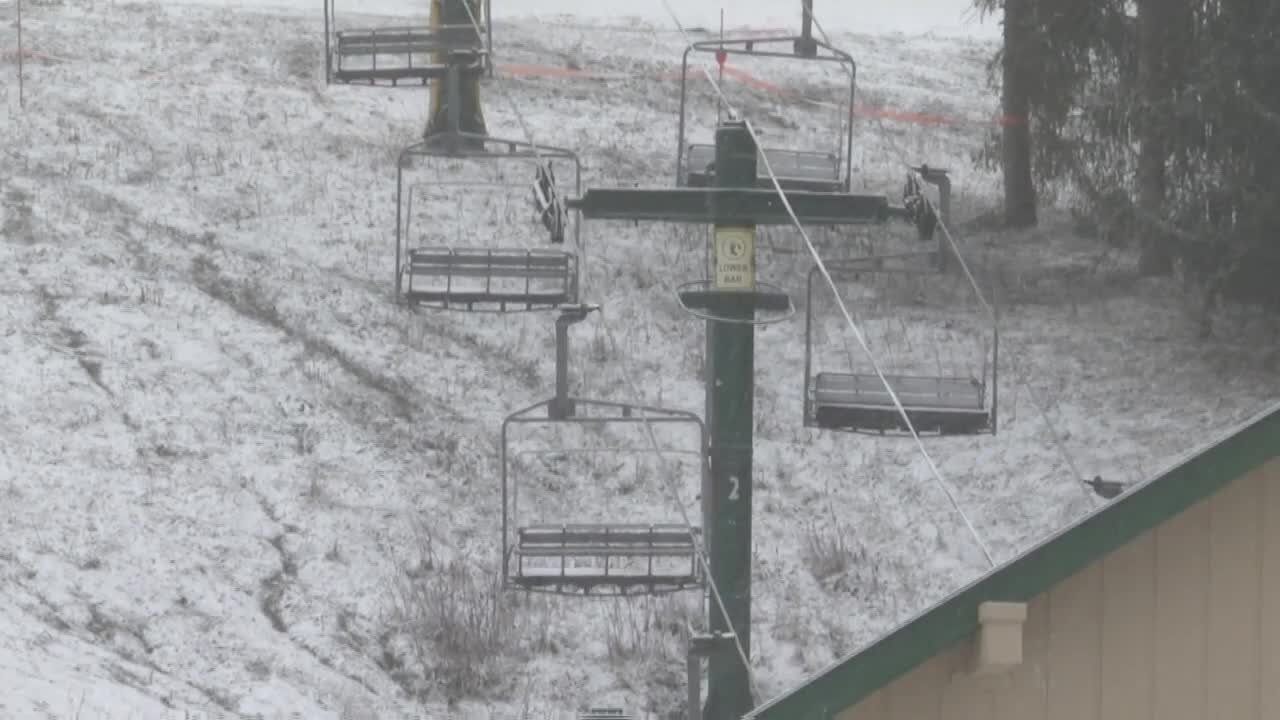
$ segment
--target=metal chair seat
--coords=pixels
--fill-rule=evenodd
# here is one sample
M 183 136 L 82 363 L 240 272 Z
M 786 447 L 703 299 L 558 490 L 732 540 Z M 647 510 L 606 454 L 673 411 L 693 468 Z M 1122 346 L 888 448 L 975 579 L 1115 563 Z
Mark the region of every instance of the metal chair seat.
M 934 432 L 942 434 L 976 434 L 986 432 L 990 426 L 990 413 L 985 404 L 986 386 L 978 379 L 962 377 L 926 377 L 899 375 L 885 375 L 917 432 Z M 813 396 L 814 422 L 820 428 L 880 432 L 909 430 L 880 377 L 874 374 L 821 372 L 815 376 Z
M 552 250 L 462 249 L 437 247 L 410 250 L 402 271 L 405 275 L 404 300 L 417 305 L 433 305 L 443 309 L 459 309 L 507 312 L 550 308 L 577 303 L 577 257 L 572 253 Z
M 639 592 L 658 594 L 702 586 L 702 580 L 694 536 L 698 529 L 676 524 L 652 525 L 622 524 L 572 524 L 556 525 L 544 524 L 517 528 L 508 582 L 524 589 L 568 593 L 627 595 Z
M 834 155 L 827 153 L 778 149 L 765 149 L 757 163 L 758 173 L 757 186 L 771 189 L 773 185 L 768 173 L 763 158 L 767 153 L 769 164 L 784 189 L 819 192 L 834 192 L 842 189 L 839 159 Z M 715 185 L 715 149 L 713 145 L 693 144 L 688 147 L 686 185 L 690 187 L 711 187 Z

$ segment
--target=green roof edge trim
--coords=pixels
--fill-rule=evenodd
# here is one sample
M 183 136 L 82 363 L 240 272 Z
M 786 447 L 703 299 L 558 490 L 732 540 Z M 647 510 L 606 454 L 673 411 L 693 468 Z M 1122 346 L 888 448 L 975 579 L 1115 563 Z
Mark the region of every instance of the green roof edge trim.
M 1280 455 L 1280 405 L 1273 406 L 1155 478 L 1135 488 L 937 604 L 864 649 L 838 661 L 800 686 L 747 714 L 754 720 L 828 720 L 970 635 L 978 628 L 977 606 L 986 601 L 1027 602 L 1097 560 Z

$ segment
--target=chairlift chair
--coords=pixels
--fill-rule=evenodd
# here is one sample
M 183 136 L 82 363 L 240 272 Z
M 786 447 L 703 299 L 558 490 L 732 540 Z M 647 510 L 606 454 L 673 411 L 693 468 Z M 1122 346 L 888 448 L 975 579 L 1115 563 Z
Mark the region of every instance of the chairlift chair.
M 708 437 L 702 420 L 694 413 L 626 403 L 573 397 L 568 394 L 568 329 L 595 308 L 587 306 L 566 306 L 556 324 L 556 396 L 510 414 L 501 427 L 502 560 L 504 583 L 508 589 L 566 595 L 614 596 L 647 594 L 657 595 L 704 588 L 704 578 L 697 553 L 701 529 L 680 523 L 639 523 L 634 521 L 615 523 L 526 523 L 520 508 L 520 475 L 513 467 L 518 456 L 511 438 L 514 427 L 561 426 L 600 427 L 652 423 L 655 427 L 670 426 L 695 428 L 698 439 L 697 450 L 683 452 L 694 456 L 700 471 L 694 479 L 699 490 L 706 488 Z M 561 454 L 571 454 L 574 450 L 561 449 Z
M 553 164 L 558 161 L 573 163 L 576 192 L 581 189 L 581 160 L 570 150 L 454 130 L 429 135 L 426 139 L 405 149 L 400 155 L 397 172 L 397 203 L 395 277 L 396 296 L 404 303 L 419 308 L 503 313 L 552 310 L 561 305 L 578 303 L 579 290 L 579 253 L 582 249 L 579 225 L 575 218 L 571 231 L 564 201 L 555 191 Z M 424 158 L 442 158 L 466 161 L 502 162 L 519 161 L 536 166 L 529 181 L 534 189 L 534 208 L 552 244 L 563 245 L 569 236 L 576 252 L 546 248 L 413 246 L 413 191 L 406 192 L 405 171 Z M 472 183 L 456 179 L 436 179 L 435 186 L 460 188 Z
M 366 84 L 372 86 L 398 86 L 404 83 L 424 85 L 429 81 L 443 77 L 448 72 L 447 54 L 464 50 L 476 55 L 484 71 L 492 75 L 492 49 L 491 0 L 482 0 L 477 20 L 479 32 L 469 16 L 440 18 L 440 24 L 411 24 L 377 27 L 340 27 L 336 0 L 323 0 L 324 12 L 326 84 Z M 425 0 L 435 12 L 436 0 Z
M 995 434 L 997 429 L 999 334 L 995 315 L 989 318 L 988 335 L 982 339 L 980 370 L 966 375 L 955 372 L 896 372 L 882 367 L 885 376 L 918 434 L 955 435 Z M 814 281 L 820 270 L 815 266 L 808 275 L 805 325 L 804 426 L 814 428 L 885 435 L 909 433 L 909 429 L 882 380 L 873 370 L 825 371 L 816 370 Z M 940 277 L 928 253 L 907 253 L 902 255 L 861 258 L 826 263 L 833 280 L 846 282 L 861 279 L 913 279 L 926 284 L 936 284 Z
M 783 189 L 822 192 L 850 192 L 853 131 L 852 116 L 855 88 L 856 65 L 851 55 L 811 36 L 799 36 L 705 40 L 691 43 L 683 52 L 680 91 L 680 111 L 677 150 L 676 182 L 679 187 L 710 187 L 715 185 L 715 149 L 713 144 L 688 143 L 686 136 L 690 52 L 795 59 L 816 62 L 832 62 L 847 68 L 850 79 L 847 96 L 840 105 L 840 135 L 836 152 L 770 148 L 761 148 Z M 759 187 L 773 188 L 765 164 L 762 160 L 759 164 Z

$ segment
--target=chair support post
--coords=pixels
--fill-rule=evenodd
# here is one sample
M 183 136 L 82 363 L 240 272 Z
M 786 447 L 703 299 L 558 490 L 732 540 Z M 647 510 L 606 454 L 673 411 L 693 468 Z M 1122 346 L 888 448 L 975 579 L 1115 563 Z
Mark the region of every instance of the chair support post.
M 332 84 L 332 58 L 331 41 L 332 23 L 331 18 L 332 10 L 331 6 L 332 0 L 324 0 L 324 22 L 325 44 L 325 73 L 326 85 Z
M 794 51 L 797 56 L 803 58 L 816 58 L 818 47 L 812 35 L 813 19 L 813 0 L 802 0 L 802 12 L 801 35 L 794 42 Z
M 695 646 L 691 643 L 687 656 L 687 720 L 702 720 L 701 706 L 701 670 L 700 655 Z
M 919 171 L 924 181 L 937 187 L 939 194 L 938 215 L 944 228 L 949 231 L 951 224 L 951 203 L 952 185 L 946 170 L 920 166 Z M 946 231 L 939 236 L 938 245 L 937 265 L 939 271 L 945 271 L 950 264 L 951 257 L 954 253 L 947 240 Z
M 562 306 L 560 316 L 556 319 L 555 338 L 556 354 L 555 363 L 556 369 L 555 396 L 548 406 L 548 414 L 551 419 L 562 420 L 574 416 L 574 403 L 569 394 L 569 373 L 568 369 L 569 359 L 569 327 L 584 320 L 590 312 L 598 308 L 590 305 Z

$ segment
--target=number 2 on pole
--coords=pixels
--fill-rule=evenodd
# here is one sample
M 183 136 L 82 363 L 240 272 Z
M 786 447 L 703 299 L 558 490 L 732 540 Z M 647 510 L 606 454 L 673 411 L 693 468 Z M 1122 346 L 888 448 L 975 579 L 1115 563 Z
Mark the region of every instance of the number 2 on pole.
M 728 496 L 728 500 L 733 501 L 738 501 L 740 498 L 739 483 L 740 485 L 739 477 L 730 475 L 729 480 L 731 484 L 731 488 Z

